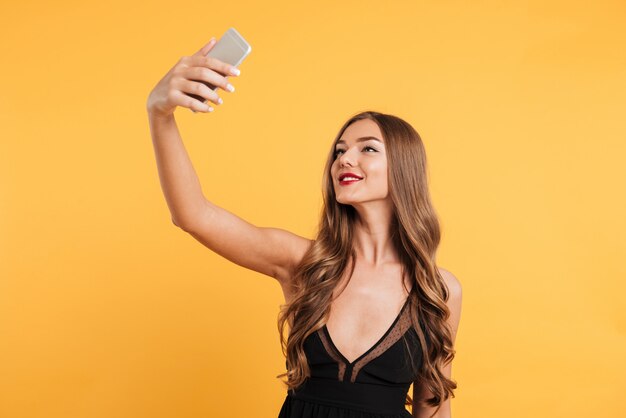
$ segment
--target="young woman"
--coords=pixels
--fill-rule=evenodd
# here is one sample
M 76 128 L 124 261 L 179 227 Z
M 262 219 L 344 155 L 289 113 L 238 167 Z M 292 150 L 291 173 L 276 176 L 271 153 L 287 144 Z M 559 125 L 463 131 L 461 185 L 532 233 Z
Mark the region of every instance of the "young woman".
M 281 306 L 278 325 L 283 353 L 286 357 L 286 382 L 287 394 L 279 414 L 279 418 L 314 417 L 358 418 L 451 417 L 450 400 L 457 383 L 451 379 L 451 362 L 455 355 L 454 343 L 461 312 L 461 284 L 451 272 L 436 266 L 435 256 L 440 240 L 440 226 L 429 196 L 425 149 L 420 137 L 412 126 L 398 117 L 371 111 L 357 114 L 344 123 L 333 142 L 324 168 L 323 189 L 324 203 L 317 235 L 313 241 L 279 228 L 257 227 L 206 199 L 181 139 L 173 114 L 177 106 L 203 112 L 213 111 L 211 107 L 185 93 L 198 95 L 216 104 L 221 104 L 218 94 L 199 81 L 208 82 L 230 93 L 228 75 L 239 75 L 229 64 L 205 56 L 214 45 L 210 43 L 191 56 L 182 58 L 158 83 L 148 97 L 147 108 L 160 181 L 174 223 L 216 253 L 239 265 L 272 277 L 281 285 L 286 303 Z M 407 393 L 413 383 L 413 395 Z M 406 408 L 412 405 L 412 415 Z

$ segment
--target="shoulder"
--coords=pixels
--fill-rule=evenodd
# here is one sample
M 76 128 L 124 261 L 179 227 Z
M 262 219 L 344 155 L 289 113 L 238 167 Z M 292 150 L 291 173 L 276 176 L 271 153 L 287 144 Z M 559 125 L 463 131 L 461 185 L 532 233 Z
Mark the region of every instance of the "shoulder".
M 453 342 L 456 335 L 460 320 L 462 300 L 462 289 L 461 284 L 457 277 L 449 271 L 442 268 L 438 268 L 439 271 L 444 280 L 448 289 L 448 299 L 446 303 L 450 311 L 450 315 L 447 322 L 450 324 L 453 335 Z
M 438 267 L 438 270 L 444 280 L 450 294 L 450 298 L 461 298 L 462 294 L 462 287 L 460 282 L 458 278 L 452 273 L 444 268 Z

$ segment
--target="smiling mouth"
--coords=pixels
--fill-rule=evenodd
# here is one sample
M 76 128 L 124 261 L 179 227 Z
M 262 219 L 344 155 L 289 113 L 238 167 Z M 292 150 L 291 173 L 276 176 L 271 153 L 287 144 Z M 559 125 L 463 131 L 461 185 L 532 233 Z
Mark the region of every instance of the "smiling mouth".
M 348 180 L 341 180 L 339 181 L 340 185 L 346 185 L 350 184 L 355 183 L 362 180 L 363 179 L 350 179 Z

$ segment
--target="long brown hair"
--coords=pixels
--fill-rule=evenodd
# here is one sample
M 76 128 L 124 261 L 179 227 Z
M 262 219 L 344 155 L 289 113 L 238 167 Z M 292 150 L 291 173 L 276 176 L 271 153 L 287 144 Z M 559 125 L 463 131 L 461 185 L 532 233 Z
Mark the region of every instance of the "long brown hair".
M 337 134 L 327 158 L 323 176 L 323 204 L 316 238 L 295 270 L 291 280 L 294 297 L 292 303 L 281 305 L 278 322 L 282 351 L 286 357 L 287 371 L 276 378 L 287 376 L 287 381 L 282 380 L 290 391 L 296 389 L 311 375 L 303 345 L 306 338 L 326 323 L 334 290 L 349 264 L 354 272 L 353 228 L 357 214 L 353 206 L 337 203 L 330 169 L 335 159 L 335 145 L 349 125 L 361 119 L 371 119 L 380 127 L 387 152 L 389 191 L 394 206 L 392 220 L 392 241 L 398 252 L 404 270 L 414 282 L 415 292 L 411 292 L 409 302 L 412 324 L 417 333 L 423 354 L 419 370 L 415 369 L 420 383 L 435 396 L 425 400 L 425 404 L 439 408 L 442 402 L 455 394 L 456 382 L 445 377 L 441 369 L 455 357 L 450 328 L 445 320 L 451 315 L 446 304 L 449 293 L 445 283 L 436 265 L 435 258 L 440 239 L 439 221 L 430 199 L 427 175 L 426 153 L 420 136 L 410 124 L 395 116 L 372 111 L 365 111 L 355 115 L 345 122 Z M 407 394 L 406 404 L 412 405 L 413 399 Z M 290 326 L 289 335 L 285 338 L 285 326 Z

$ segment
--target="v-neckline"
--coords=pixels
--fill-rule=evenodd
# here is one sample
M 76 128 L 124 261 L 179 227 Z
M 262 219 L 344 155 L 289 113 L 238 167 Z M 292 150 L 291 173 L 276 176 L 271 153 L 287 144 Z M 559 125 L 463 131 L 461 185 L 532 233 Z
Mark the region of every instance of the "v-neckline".
M 334 342 L 325 323 L 322 327 L 332 347 L 341 358 L 345 361 L 347 365 L 351 366 L 353 365 L 367 355 L 379 345 L 387 336 L 393 329 L 399 320 L 403 312 L 408 304 L 411 294 L 415 285 L 414 285 L 405 300 L 399 312 L 392 323 L 387 329 L 381 337 L 367 350 L 352 361 L 349 361 L 337 347 Z

